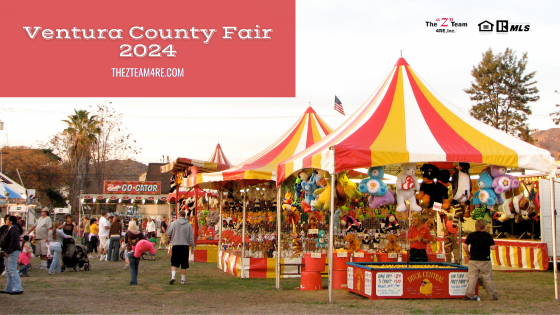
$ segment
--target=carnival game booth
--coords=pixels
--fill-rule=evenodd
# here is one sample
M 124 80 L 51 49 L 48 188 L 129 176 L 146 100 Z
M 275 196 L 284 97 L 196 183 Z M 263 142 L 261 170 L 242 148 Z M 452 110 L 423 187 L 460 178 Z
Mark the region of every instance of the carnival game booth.
M 231 164 L 223 152 L 219 143 L 208 161 L 185 158 L 179 158 L 172 162 L 160 167 L 161 173 L 172 172 L 172 176 L 170 180 L 171 188 L 168 197 L 170 209 L 170 217 L 177 218 L 179 211 L 184 210 L 187 214 L 193 227 L 195 238 L 195 243 L 194 260 L 197 262 L 217 262 L 218 252 L 218 246 L 217 225 L 219 220 L 217 199 L 214 192 L 202 190 L 197 186 L 188 184 L 189 176 L 211 172 L 221 171 L 230 168 Z M 174 204 L 173 211 L 171 209 Z
M 348 120 L 326 137 L 300 153 L 279 164 L 277 171 L 277 186 L 281 184 L 295 173 L 312 170 L 324 170 L 330 178 L 330 204 L 335 204 L 337 179 L 346 171 L 358 168 L 369 168 L 370 178 L 365 181 L 363 191 L 370 195 L 375 208 L 384 197 L 392 201 L 388 191 L 380 191 L 379 173 L 400 169 L 400 173 L 397 179 L 397 212 L 409 209 L 416 211 L 423 210 L 416 202 L 415 191 L 419 190 L 415 172 L 418 166 L 441 163 L 458 163 L 459 171 L 464 173 L 468 163 L 472 173 L 477 173 L 489 166 L 497 166 L 503 172 L 505 168 L 538 170 L 553 175 L 556 167 L 550 152 L 536 147 L 478 121 L 443 99 L 418 76 L 404 59 L 400 58 L 388 76 L 371 96 Z M 334 244 L 334 207 L 330 207 L 331 216 L 328 237 L 329 287 L 329 302 L 332 302 Z M 489 189 L 476 194 L 479 203 L 491 203 Z M 457 195 L 446 196 L 454 201 L 457 196 L 462 203 L 470 193 L 467 187 L 462 194 L 460 188 Z M 468 188 L 469 176 L 465 177 L 459 173 L 459 183 L 463 182 L 460 177 L 466 178 Z M 455 207 L 460 212 L 464 212 L 464 206 Z M 392 297 L 406 297 L 396 294 Z M 380 285 L 377 281 L 371 285 Z
M 279 228 L 301 231 L 302 227 L 298 224 L 297 226 L 288 225 L 282 214 L 277 215 L 279 190 L 275 187 L 277 164 L 310 146 L 331 132 L 330 128 L 325 122 L 310 106 L 287 131 L 267 148 L 244 162 L 230 169 L 219 172 L 192 175 L 188 181 L 189 185 L 220 190 L 220 214 L 222 225 L 220 231 L 220 247 L 218 267 L 238 277 L 245 278 L 274 278 L 277 274 L 282 277 L 299 277 L 302 257 L 281 256 L 276 255 L 278 245 L 277 238 Z M 280 272 L 276 272 L 276 259 L 279 260 Z

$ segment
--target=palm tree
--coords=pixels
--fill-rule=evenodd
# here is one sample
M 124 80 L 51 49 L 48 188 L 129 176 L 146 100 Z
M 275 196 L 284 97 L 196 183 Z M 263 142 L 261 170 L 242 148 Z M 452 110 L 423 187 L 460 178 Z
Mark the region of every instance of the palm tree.
M 92 155 L 92 149 L 97 141 L 97 135 L 101 132 L 100 123 L 97 119 L 96 115 L 89 116 L 89 112 L 85 110 L 74 110 L 76 114 L 68 116 L 68 120 L 62 120 L 69 126 L 62 132 L 66 138 L 68 147 L 67 152 L 71 171 L 74 176 L 71 182 L 70 197 L 73 209 L 78 209 L 78 204 L 79 192 L 84 189 L 84 184 L 86 181 L 90 162 Z

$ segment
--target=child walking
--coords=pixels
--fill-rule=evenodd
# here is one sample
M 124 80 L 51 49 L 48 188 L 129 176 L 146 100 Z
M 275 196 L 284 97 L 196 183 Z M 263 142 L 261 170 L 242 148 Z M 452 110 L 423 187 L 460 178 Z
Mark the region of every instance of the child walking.
M 23 236 L 22 251 L 18 259 L 18 263 L 22 265 L 22 267 L 20 267 L 18 271 L 20 275 L 24 277 L 28 277 L 28 271 L 30 263 L 30 258 L 32 258 L 32 250 L 30 244 L 30 239 L 28 235 L 24 235 L 26 236 Z
M 463 248 L 466 254 L 465 258 L 468 262 L 468 285 L 465 299 L 473 300 L 475 297 L 475 290 L 479 274 L 483 281 L 483 285 L 491 300 L 498 300 L 498 295 L 493 282 L 492 264 L 490 259 L 491 251 L 497 248 L 492 237 L 487 231 L 487 222 L 482 219 L 476 221 L 475 226 L 476 232 L 469 233 L 463 245 Z

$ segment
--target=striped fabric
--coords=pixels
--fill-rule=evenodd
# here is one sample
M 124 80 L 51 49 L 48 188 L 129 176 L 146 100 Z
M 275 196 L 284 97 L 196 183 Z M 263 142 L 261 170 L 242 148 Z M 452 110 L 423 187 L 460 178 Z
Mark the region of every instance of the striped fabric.
M 232 166 L 232 163 L 228 160 L 223 151 L 219 143 L 218 143 L 215 150 L 212 155 L 208 160 L 210 162 L 216 163 L 219 164 L 224 164 Z
M 400 58 L 388 76 L 364 104 L 346 121 L 338 128 L 319 142 L 279 164 L 277 171 L 279 184 L 294 172 L 306 168 L 317 168 L 337 173 L 351 169 L 411 162 L 465 162 L 536 170 L 550 173 L 557 169 L 549 151 L 536 147 L 474 119 L 468 114 L 455 107 L 440 96 L 420 78 L 404 59 Z
M 196 182 L 189 182 L 189 185 L 226 181 L 246 179 L 251 180 L 276 180 L 276 168 L 280 162 L 309 147 L 330 133 L 332 130 L 320 116 L 310 106 L 305 112 L 287 132 L 270 146 L 256 155 L 244 162 L 230 169 L 220 172 L 198 174 Z
M 538 270 L 548 270 L 548 252 L 546 243 L 525 241 L 513 241 L 496 239 L 495 242 L 497 246 L 496 250 L 491 250 L 491 257 L 492 265 L 506 267 L 511 267 Z M 438 242 L 441 248 L 443 248 L 444 242 L 442 237 L 438 237 Z M 463 256 L 466 254 L 463 248 Z
M 163 173 L 177 170 L 181 171 L 185 170 L 188 166 L 196 166 L 199 168 L 199 172 L 213 172 L 227 169 L 231 166 L 227 164 L 221 164 L 213 162 L 184 158 L 177 158 L 176 160 L 160 167 L 161 172 Z

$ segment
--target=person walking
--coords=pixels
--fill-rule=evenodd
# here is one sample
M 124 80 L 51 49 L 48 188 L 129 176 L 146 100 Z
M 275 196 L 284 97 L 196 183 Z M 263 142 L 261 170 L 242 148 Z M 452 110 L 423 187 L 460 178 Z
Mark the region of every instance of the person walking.
M 119 259 L 120 242 L 123 229 L 120 217 L 121 216 L 115 215 L 111 224 L 110 231 L 109 247 L 108 252 L 107 261 L 112 261 L 117 262 Z
M 62 229 L 63 233 L 69 236 L 73 237 L 74 234 L 77 230 L 76 226 L 72 220 L 72 215 L 68 214 L 67 214 L 65 218 L 65 223 L 62 225 Z
M 484 287 L 491 300 L 498 300 L 498 294 L 493 281 L 492 264 L 490 259 L 491 251 L 496 249 L 497 247 L 492 237 L 487 231 L 487 223 L 485 219 L 480 219 L 475 222 L 475 227 L 476 231 L 468 234 L 463 246 L 465 253 L 465 261 L 468 261 L 468 284 L 465 299 L 471 300 L 475 300 L 475 291 L 479 275 L 482 278 Z
M 109 240 L 111 223 L 110 222 L 107 217 L 107 212 L 102 212 L 102 215 L 99 220 L 99 245 L 100 261 L 106 260 L 107 262 L 107 254 L 106 247 Z
M 81 241 L 82 245 L 88 247 L 89 240 L 90 226 L 90 222 L 86 216 L 85 215 L 82 219 L 82 222 L 80 227 L 82 235 L 82 237 Z
M 23 237 L 22 250 L 20 255 L 18 259 L 18 263 L 22 265 L 18 270 L 20 276 L 28 277 L 28 271 L 30 264 L 30 260 L 32 257 L 32 250 L 30 244 L 30 239 L 28 235 L 24 235 Z
M 155 232 L 156 232 L 155 221 L 154 222 L 155 217 L 148 217 L 146 227 L 146 232 L 147 232 L 146 236 L 148 239 L 154 237 L 154 238 L 156 237 Z
M 18 259 L 21 252 L 20 239 L 21 234 L 23 231 L 21 227 L 17 224 L 17 218 L 14 216 L 10 216 L 7 221 L 8 229 L 0 236 L 0 247 L 4 253 L 4 261 L 7 277 L 7 285 L 3 291 L 0 291 L 1 294 L 5 294 L 16 295 L 23 294 L 23 290 L 21 284 L 21 280 L 17 269 Z
M 67 235 L 62 231 L 58 229 L 59 223 L 55 221 L 51 230 L 48 234 L 47 240 L 49 244 L 49 249 L 53 258 L 50 267 L 48 271 L 49 275 L 53 275 L 56 267 L 56 272 L 61 273 L 61 268 L 59 263 L 60 257 L 62 250 L 63 239 L 68 238 L 72 238 L 72 236 Z
M 11 215 L 5 215 L 1 223 L 0 224 L 2 224 L 0 227 L 0 238 L 7 229 L 8 231 L 9 226 L 7 224 L 8 219 L 9 221 L 9 216 Z M 0 257 L 0 274 L 3 276 L 5 276 L 5 270 L 4 259 L 1 259 Z
M 125 241 L 127 253 L 126 256 L 128 260 L 130 268 L 131 274 L 131 278 L 130 285 L 137 285 L 137 279 L 140 257 L 136 258 L 134 255 L 134 249 L 138 241 L 146 238 L 140 231 L 135 221 L 131 220 L 129 224 L 128 230 L 125 235 Z
M 90 221 L 90 230 L 88 242 L 87 254 L 90 255 L 91 253 L 91 258 L 93 258 L 93 251 L 94 251 L 99 254 L 98 250 L 99 238 L 98 234 L 99 232 L 99 228 L 97 224 L 97 219 L 93 217 Z
M 166 250 L 168 245 L 167 228 L 167 217 L 163 217 L 162 219 L 161 226 L 161 234 L 159 246 L 159 250 L 161 250 L 165 249 Z M 163 249 L 162 248 L 162 243 L 163 245 Z
M 179 266 L 181 269 L 181 284 L 186 284 L 186 271 L 189 267 L 189 247 L 191 252 L 194 253 L 194 236 L 192 226 L 186 218 L 186 211 L 179 211 L 179 217 L 176 221 L 172 222 L 167 230 L 167 234 L 171 240 L 171 279 L 168 284 L 174 284 L 176 274 L 176 270 Z
M 35 237 L 36 241 L 35 250 L 35 255 L 40 256 L 41 264 L 37 269 L 47 269 L 47 254 L 48 252 L 46 244 L 47 234 L 51 230 L 53 223 L 52 219 L 48 216 L 50 211 L 44 207 L 41 211 L 41 216 L 29 231 L 28 234 L 35 231 Z

